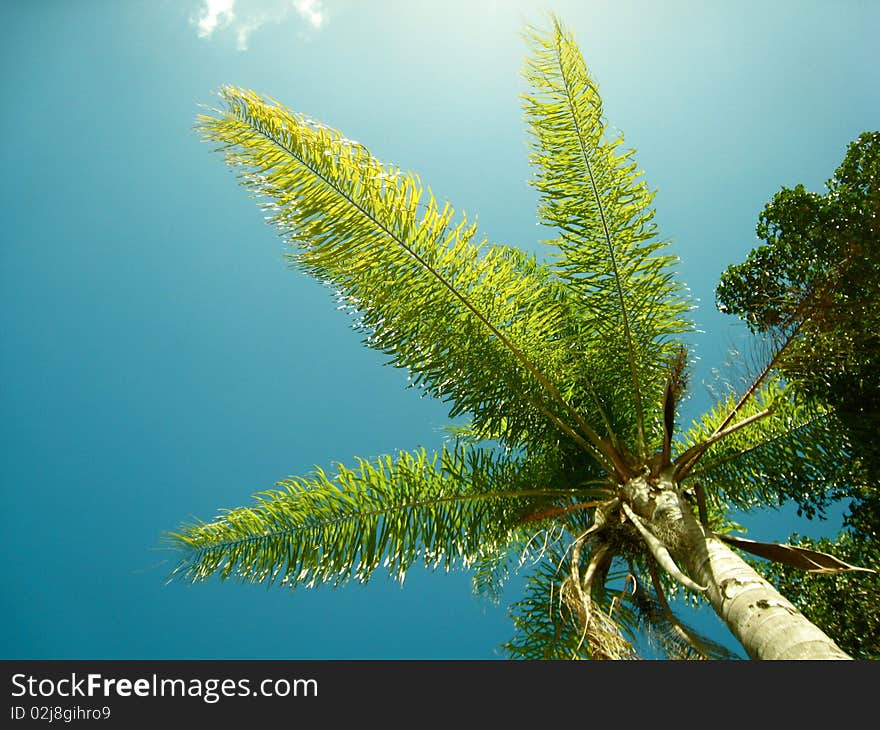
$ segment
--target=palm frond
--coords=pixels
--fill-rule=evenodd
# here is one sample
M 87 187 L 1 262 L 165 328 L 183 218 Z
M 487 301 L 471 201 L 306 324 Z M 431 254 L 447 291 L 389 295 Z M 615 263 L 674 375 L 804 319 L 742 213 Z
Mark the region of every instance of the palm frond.
M 382 565 L 399 580 L 418 558 L 430 567 L 467 567 L 489 551 L 502 551 L 517 533 L 519 518 L 541 506 L 569 499 L 577 490 L 549 487 L 539 469 L 530 466 L 527 460 L 457 445 L 432 455 L 424 450 L 360 461 L 354 470 L 340 465 L 334 477 L 319 469 L 309 476 L 283 480 L 276 489 L 257 494 L 255 505 L 224 512 L 213 522 L 188 525 L 168 537 L 180 552 L 180 561 L 172 576 L 200 582 L 217 573 L 223 579 L 235 577 L 248 582 L 279 582 L 292 585 L 337 584 L 353 579 L 364 582 Z
M 845 435 L 828 409 L 812 402 L 796 399 L 779 379 L 772 378 L 755 391 L 751 398 L 740 407 L 739 418 L 748 424 L 709 446 L 698 463 L 689 473 L 684 482 L 697 481 L 703 485 L 710 500 L 721 501 L 742 509 L 783 504 L 786 498 L 793 498 L 806 505 L 806 509 L 822 508 L 835 494 L 843 494 L 848 487 L 861 479 L 859 462 L 853 456 Z M 682 452 L 709 439 L 729 416 L 736 399 L 732 396 L 726 401 L 720 402 L 685 432 L 683 442 L 678 444 Z M 767 416 L 754 420 L 749 419 L 766 412 Z
M 525 113 L 532 135 L 532 159 L 537 171 L 534 184 L 541 194 L 540 216 L 545 224 L 557 229 L 555 268 L 582 302 L 589 330 L 594 333 L 594 355 L 605 359 L 606 377 L 617 375 L 616 392 L 608 394 L 607 410 L 613 411 L 614 398 L 622 395 L 629 408 L 613 425 L 621 429 L 629 420 L 635 425 L 635 436 L 644 457 L 646 446 L 646 428 L 652 427 L 651 440 L 657 440 L 661 418 L 654 412 L 663 392 L 664 363 L 673 351 L 672 338 L 692 327 L 683 314 L 692 308 L 673 276 L 673 257 L 662 252 L 665 244 L 657 238 L 651 205 L 654 195 L 643 181 L 630 152 L 618 152 L 623 137 L 608 140 L 600 96 L 573 38 L 555 18 L 548 34 L 535 31 L 530 34 L 532 50 L 523 74 L 533 90 L 523 96 Z
M 334 289 L 341 306 L 352 312 L 367 344 L 390 355 L 393 364 L 411 371 L 413 384 L 450 403 L 452 417 L 469 413 L 476 427 L 514 442 L 561 431 L 611 469 L 607 446 L 568 397 L 580 387 L 579 371 L 572 371 L 580 330 L 570 322 L 570 306 L 562 300 L 560 287 L 549 286 L 550 272 L 520 251 L 475 241 L 477 227 L 446 204 L 441 206 L 416 176 L 375 159 L 365 147 L 334 130 L 247 91 L 228 87 L 220 91 L 227 108 L 199 118 L 197 126 L 205 139 L 219 143 L 229 165 L 238 170 L 243 184 L 256 193 L 278 233 L 291 245 L 293 263 Z
M 584 626 L 580 600 L 570 580 L 571 551 L 555 543 L 546 552 L 543 558 L 528 577 L 523 598 L 511 606 L 510 613 L 514 626 L 514 637 L 501 648 L 509 658 L 530 660 L 613 659 L 636 659 L 637 655 L 631 641 L 626 638 L 624 631 L 630 616 L 625 612 L 615 612 L 619 607 L 613 600 L 615 593 L 604 588 L 606 575 L 601 576 L 592 589 L 592 609 L 586 631 Z M 582 557 L 589 562 L 590 554 Z
M 719 535 L 721 540 L 741 550 L 763 558 L 767 560 L 814 573 L 833 574 L 848 572 L 859 572 L 878 573 L 873 569 L 850 564 L 828 553 L 797 545 L 764 542 L 751 540 L 731 535 Z
M 534 509 L 524 511 L 519 517 L 507 545 L 489 546 L 475 562 L 472 569 L 474 590 L 476 594 L 497 603 L 506 584 L 512 575 L 537 565 L 545 556 L 558 553 L 563 542 L 581 534 L 592 525 L 596 507 L 614 495 L 605 479 L 591 478 L 591 473 L 598 477 L 598 472 L 587 464 L 565 466 L 565 458 L 560 456 L 559 449 L 549 449 L 529 454 L 529 468 L 540 475 L 551 493 L 559 493 L 568 499 L 556 499 Z
M 641 583 L 630 599 L 637 622 L 647 643 L 659 650 L 668 660 L 735 660 L 740 658 L 737 654 L 718 642 L 711 639 L 680 620 L 671 610 L 662 594 L 645 588 Z
M 503 592 L 512 576 L 522 570 L 528 570 L 542 560 L 558 543 L 559 539 L 564 533 L 564 528 L 557 524 L 548 524 L 537 529 L 531 524 L 521 525 L 507 545 L 497 547 L 493 550 L 488 549 L 475 560 L 471 569 L 473 590 L 476 595 L 495 604 L 500 603 Z

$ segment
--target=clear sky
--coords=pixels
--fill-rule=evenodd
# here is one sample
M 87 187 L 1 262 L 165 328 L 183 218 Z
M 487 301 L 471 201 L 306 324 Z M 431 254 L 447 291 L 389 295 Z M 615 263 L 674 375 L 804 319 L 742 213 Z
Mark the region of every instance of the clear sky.
M 754 246 L 757 213 L 780 186 L 801 183 L 820 192 L 855 136 L 880 124 L 880 84 L 873 41 L 880 35 L 880 4 L 873 1 L 671 2 L 336 0 L 7 0 L 0 5 L 0 198 L 3 215 L 0 279 L 0 460 L 4 578 L 0 586 L 1 658 L 491 658 L 512 632 L 506 609 L 472 597 L 468 575 L 412 572 L 403 589 L 377 578 L 369 586 L 295 592 L 229 583 L 165 585 L 169 556 L 159 548 L 162 534 L 186 520 L 249 503 L 252 494 L 314 466 L 440 443 L 446 409 L 405 389 L 406 377 L 363 346 L 325 288 L 285 266 L 280 241 L 223 163 L 191 130 L 198 107 L 223 83 L 252 88 L 342 130 L 383 159 L 419 173 L 436 195 L 479 219 L 490 240 L 536 249 L 538 239 L 519 97 L 523 26 L 554 10 L 575 34 L 602 91 L 608 121 L 623 132 L 656 195 L 657 223 L 681 260 L 680 275 L 700 301 L 692 410 L 706 406 L 715 368 L 728 383 L 744 373 L 741 362 L 725 367 L 727 349 L 743 344 L 743 328 L 714 311 L 713 294 L 720 272 Z M 813 535 L 837 526 L 802 524 L 784 510 L 743 519 L 753 538 L 784 540 L 793 529 Z M 726 632 L 709 613 L 696 623 L 733 647 Z

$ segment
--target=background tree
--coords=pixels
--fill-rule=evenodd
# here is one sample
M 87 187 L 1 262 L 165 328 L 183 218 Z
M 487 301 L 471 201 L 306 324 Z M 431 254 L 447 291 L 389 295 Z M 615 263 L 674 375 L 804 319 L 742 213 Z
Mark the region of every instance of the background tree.
M 436 454 L 417 449 L 287 480 L 257 496 L 256 505 L 223 513 L 213 522 L 190 525 L 171 536 L 182 553 L 175 575 L 201 581 L 212 575 L 296 586 L 369 579 L 380 566 L 401 578 L 416 559 L 435 567 L 469 566 L 481 591 L 493 592 L 522 558 L 532 564 L 526 598 L 513 609 L 518 632 L 508 648 L 515 656 L 621 658 L 633 656 L 632 635 L 646 627 L 670 656 L 714 656 L 720 651 L 682 624 L 667 606 L 669 587 L 677 583 L 707 599 L 751 656 L 763 658 L 846 658 L 845 654 L 727 546 L 768 550 L 728 536 L 727 509 L 760 505 L 791 480 L 846 480 L 850 470 L 826 411 L 796 402 L 768 367 L 742 396 L 719 404 L 690 428 L 678 429 L 676 407 L 686 386 L 689 301 L 653 222 L 652 195 L 621 139 L 607 137 L 600 96 L 573 39 L 554 18 L 549 32 L 531 31 L 524 107 L 531 134 L 540 220 L 552 232 L 546 260 L 476 238 L 476 226 L 425 190 L 418 177 L 375 159 L 364 146 L 333 129 L 246 90 L 223 88 L 223 107 L 198 119 L 203 137 L 217 143 L 292 249 L 292 263 L 330 286 L 369 344 L 409 371 L 414 386 L 450 404 L 455 436 Z M 852 568 L 827 556 L 779 547 L 775 555 L 837 570 Z
M 754 333 L 790 341 L 778 358 L 778 367 L 798 396 L 829 406 L 845 432 L 861 477 L 826 491 L 811 485 L 793 485 L 779 494 L 794 499 L 809 516 L 821 515 L 830 502 L 849 501 L 843 531 L 835 542 L 793 538 L 797 544 L 835 552 L 841 559 L 880 569 L 880 448 L 876 436 L 880 421 L 880 132 L 865 132 L 849 145 L 844 160 L 827 184 L 826 194 L 810 193 L 801 185 L 779 191 L 761 212 L 756 233 L 765 242 L 750 252 L 745 262 L 727 268 L 716 291 L 719 309 L 742 317 Z M 876 575 L 805 576 L 783 566 L 769 566 L 771 577 L 813 620 L 831 632 L 848 651 L 859 657 L 880 657 L 880 578 Z
M 860 572 L 829 575 L 806 573 L 779 563 L 769 563 L 760 567 L 761 572 L 801 609 L 808 618 L 835 637 L 836 643 L 857 659 L 880 659 L 880 581 L 877 576 Z M 877 544 L 880 531 L 876 518 L 877 512 L 865 510 L 863 516 L 875 518 L 872 525 L 849 525 L 834 539 L 824 538 L 816 540 L 792 534 L 790 542 L 798 546 L 832 553 L 848 562 L 867 567 L 880 568 L 880 549 Z

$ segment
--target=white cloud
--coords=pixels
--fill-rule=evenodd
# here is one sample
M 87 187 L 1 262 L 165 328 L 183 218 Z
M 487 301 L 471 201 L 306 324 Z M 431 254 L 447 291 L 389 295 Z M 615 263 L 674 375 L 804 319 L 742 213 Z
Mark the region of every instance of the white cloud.
M 297 13 L 311 25 L 316 29 L 320 27 L 324 20 L 324 13 L 321 0 L 294 0 L 294 7 Z
M 200 38 L 210 38 L 216 30 L 228 28 L 234 35 L 239 50 L 247 50 L 252 34 L 268 23 L 279 24 L 283 22 L 293 13 L 306 23 L 312 29 L 317 30 L 322 27 L 326 19 L 326 13 L 321 0 L 238 0 L 238 8 L 235 0 L 202 0 L 199 17 L 194 21 Z
M 234 10 L 233 9 L 235 0 L 204 0 L 199 17 L 196 23 L 198 30 L 198 37 L 203 38 L 210 37 L 217 28 L 226 26 L 233 22 L 235 18 Z

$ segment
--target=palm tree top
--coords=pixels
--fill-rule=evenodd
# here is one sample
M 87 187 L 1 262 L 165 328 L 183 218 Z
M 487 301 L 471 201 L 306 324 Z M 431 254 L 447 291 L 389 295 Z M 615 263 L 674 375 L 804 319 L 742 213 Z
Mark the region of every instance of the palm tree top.
M 627 642 L 613 622 L 600 621 L 592 606 L 611 600 L 604 587 L 616 574 L 636 582 L 641 616 L 653 615 L 675 646 L 713 653 L 672 619 L 663 595 L 676 581 L 697 592 L 709 590 L 676 565 L 674 543 L 652 520 L 668 495 L 695 500 L 706 528 L 724 531 L 728 505 L 750 506 L 772 495 L 773 478 L 847 479 L 843 465 L 776 468 L 796 449 L 829 448 L 828 414 L 792 400 L 770 365 L 744 394 L 718 406 L 686 430 L 679 431 L 677 406 L 687 385 L 688 352 L 681 336 L 694 330 L 687 314 L 693 307 L 653 219 L 653 195 L 621 136 L 609 137 L 598 89 L 571 34 L 553 17 L 546 32 L 530 28 L 523 74 L 529 88 L 522 98 L 539 201 L 538 218 L 548 232 L 546 256 L 536 257 L 514 247 L 488 243 L 474 223 L 434 197 L 417 175 L 381 161 L 341 132 L 252 91 L 228 86 L 218 92 L 222 106 L 198 117 L 197 130 L 223 154 L 288 245 L 291 264 L 328 285 L 369 346 L 386 354 L 393 365 L 408 370 L 414 385 L 449 405 L 450 418 L 463 418 L 453 441 L 434 454 L 418 448 L 288 480 L 257 496 L 255 505 L 223 513 L 214 521 L 185 526 L 171 536 L 182 555 L 175 574 L 199 581 L 212 575 L 295 585 L 366 580 L 381 566 L 400 579 L 416 559 L 432 566 L 472 568 L 478 585 L 488 591 L 509 572 L 512 556 L 544 547 L 530 586 L 545 599 L 554 589 L 568 613 L 549 622 L 534 619 L 541 602 L 517 604 L 523 632 L 508 648 L 516 655 L 625 655 Z

